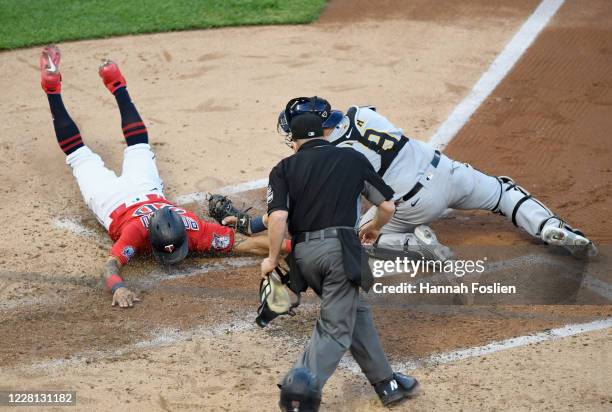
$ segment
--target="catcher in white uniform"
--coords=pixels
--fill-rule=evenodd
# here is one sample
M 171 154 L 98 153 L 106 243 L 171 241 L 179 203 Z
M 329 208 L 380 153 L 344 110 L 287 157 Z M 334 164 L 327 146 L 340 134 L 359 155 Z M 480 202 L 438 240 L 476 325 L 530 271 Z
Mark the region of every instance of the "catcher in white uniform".
M 593 256 L 597 254 L 597 248 L 583 233 L 569 225 L 507 176 L 493 177 L 473 168 L 468 164 L 453 160 L 421 141 L 405 137 L 402 131 L 371 107 L 351 106 L 346 113 L 332 109 L 328 101 L 319 97 L 298 97 L 290 100 L 279 116 L 277 125 L 280 133 L 290 138 L 289 124 L 292 118 L 306 112 L 315 113 L 323 119 L 325 136 L 337 146 L 351 148 L 364 154 L 384 181 L 395 191 L 396 211 L 392 219 L 379 233 L 371 228 L 370 222 L 376 211 L 374 206 L 362 216 L 359 223 L 360 235 L 364 243 L 373 243 L 375 250 L 388 248 L 416 252 L 429 259 L 446 260 L 452 255 L 449 249 L 438 242 L 434 233 L 427 225 L 441 217 L 447 209 L 470 210 L 488 210 L 507 217 L 516 226 L 548 244 L 564 247 L 577 257 Z M 248 233 L 250 226 L 253 232 L 262 227 L 259 217 L 246 225 Z

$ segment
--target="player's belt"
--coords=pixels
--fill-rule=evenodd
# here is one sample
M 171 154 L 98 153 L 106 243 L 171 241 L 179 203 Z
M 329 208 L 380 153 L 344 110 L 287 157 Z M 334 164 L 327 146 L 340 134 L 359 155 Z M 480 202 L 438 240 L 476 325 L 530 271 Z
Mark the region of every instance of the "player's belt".
M 342 227 L 337 227 L 307 232 L 302 232 L 297 234 L 296 237 L 295 244 L 306 242 L 312 240 L 322 240 L 330 238 L 338 238 L 339 234 L 339 230 L 356 230 L 352 227 L 348 227 L 340 226 Z
M 413 188 L 401 198 L 404 202 L 405 201 L 411 198 L 417 194 L 423 187 L 423 185 L 419 182 L 417 182 Z M 430 163 L 433 168 L 437 167 L 440 161 L 441 157 L 441 153 L 438 149 L 434 152 L 434 156 Z

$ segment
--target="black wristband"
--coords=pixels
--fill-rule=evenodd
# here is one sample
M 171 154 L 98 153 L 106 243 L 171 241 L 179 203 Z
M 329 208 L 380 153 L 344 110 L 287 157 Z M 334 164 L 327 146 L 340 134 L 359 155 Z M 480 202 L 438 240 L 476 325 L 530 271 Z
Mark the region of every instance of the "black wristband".
M 111 290 L 113 294 L 114 294 L 116 290 L 122 287 L 126 287 L 126 286 L 124 282 L 121 282 L 114 284 Z

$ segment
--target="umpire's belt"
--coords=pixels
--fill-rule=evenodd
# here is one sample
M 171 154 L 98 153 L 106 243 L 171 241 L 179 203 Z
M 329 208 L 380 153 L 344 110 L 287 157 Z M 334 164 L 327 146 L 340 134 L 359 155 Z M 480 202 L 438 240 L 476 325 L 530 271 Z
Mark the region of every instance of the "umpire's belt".
M 414 196 L 422 189 L 423 185 L 419 182 L 417 182 L 412 189 L 401 198 L 404 201 L 408 200 Z M 438 149 L 434 152 L 434 156 L 430 163 L 433 168 L 437 168 L 441 158 L 441 153 Z
M 329 228 L 325 229 L 307 232 L 301 232 L 296 235 L 295 245 L 296 244 L 313 240 L 323 240 L 329 238 L 339 238 L 339 230 L 355 230 L 355 228 L 346 226 L 341 226 L 339 227 Z

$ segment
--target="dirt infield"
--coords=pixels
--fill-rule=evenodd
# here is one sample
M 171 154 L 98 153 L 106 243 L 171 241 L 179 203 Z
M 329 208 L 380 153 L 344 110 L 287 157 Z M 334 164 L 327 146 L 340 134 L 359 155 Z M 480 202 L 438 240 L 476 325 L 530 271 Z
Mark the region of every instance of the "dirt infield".
M 0 388 L 77 389 L 79 405 L 89 410 L 202 410 L 274 410 L 277 399 L 275 384 L 296 357 L 311 332 L 318 301 L 309 293 L 298 317 L 283 319 L 262 332 L 253 325 L 258 273 L 255 258 L 217 259 L 195 258 L 165 274 L 147 259 L 139 259 L 125 271 L 130 284 L 143 296 L 143 303 L 128 311 L 112 310 L 109 296 L 101 291 L 97 275 L 111 244 L 82 201 L 54 137 L 46 101 L 38 85 L 37 49 L 0 53 L 5 98 L 0 103 L 5 132 L 0 140 L 5 215 L 9 221 L 1 238 L 0 277 Z M 121 63 L 135 102 L 148 125 L 169 198 L 263 177 L 287 151 L 273 128 L 279 108 L 290 96 L 320 94 L 342 108 L 352 104 L 374 104 L 409 135 L 426 141 L 459 102 L 536 6 L 538 1 L 505 2 L 495 6 L 484 0 L 427 2 L 423 0 L 370 2 L 332 1 L 319 22 L 311 26 L 241 28 L 151 35 L 64 44 L 64 97 L 87 143 L 117 170 L 124 145 L 113 100 L 98 80 L 94 64 L 109 54 Z M 603 245 L 603 255 L 588 271 L 609 277 L 611 181 L 609 132 L 612 120 L 612 8 L 604 1 L 565 4 L 512 71 L 447 148 L 446 153 L 492 174 L 509 175 Z M 612 368 L 610 329 L 444 365 L 418 368 L 414 373 L 424 384 L 424 395 L 397 410 L 572 409 L 606 410 L 610 403 L 610 377 L 600 371 Z M 396 364 L 574 323 L 612 317 L 612 306 L 577 306 L 423 305 L 401 299 L 370 296 L 385 347 Z M 441 240 L 455 247 L 534 244 L 503 218 L 487 213 L 451 214 L 434 226 Z M 324 410 L 382 410 L 372 390 L 347 360 L 325 389 Z M 235 197 L 263 209 L 263 192 L 253 191 Z M 554 274 L 538 274 L 549 281 Z M 594 299 L 587 290 L 582 299 Z
M 612 40 L 609 35 L 612 10 L 607 2 L 593 1 L 586 9 L 573 2 L 564 5 L 555 19 L 539 37 L 536 44 L 525 54 L 517 67 L 482 105 L 476 115 L 454 140 L 445 153 L 475 165 L 479 168 L 493 174 L 510 175 L 552 207 L 559 214 L 604 244 L 612 242 L 612 222 L 607 216 L 612 204 L 612 170 L 610 162 L 612 143 L 608 133 L 612 125 L 610 112 L 612 105 Z

